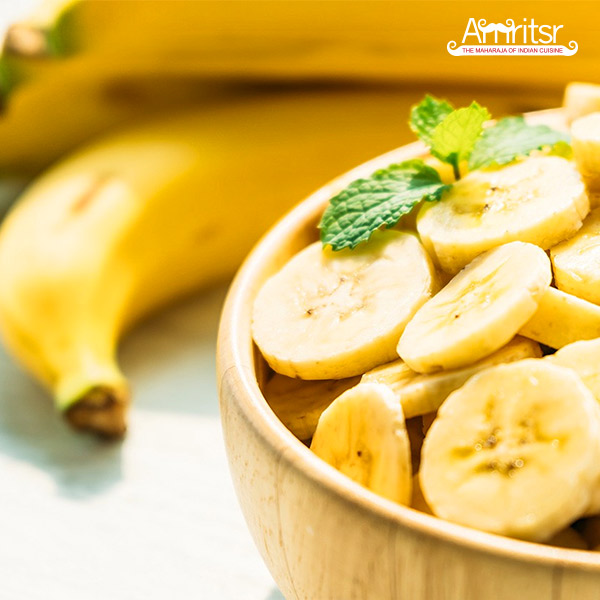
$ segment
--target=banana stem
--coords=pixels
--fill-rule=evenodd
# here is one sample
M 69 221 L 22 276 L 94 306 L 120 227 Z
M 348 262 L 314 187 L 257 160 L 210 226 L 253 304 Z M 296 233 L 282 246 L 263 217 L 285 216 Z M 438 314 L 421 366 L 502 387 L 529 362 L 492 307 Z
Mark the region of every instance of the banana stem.
M 55 404 L 70 424 L 77 429 L 89 431 L 105 438 L 120 438 L 125 434 L 127 427 L 127 415 L 130 402 L 130 395 L 128 383 L 114 360 L 110 358 L 99 359 L 97 354 L 81 352 L 78 364 L 71 365 L 66 376 L 60 379 L 54 387 Z
M 105 438 L 122 438 L 127 430 L 127 414 L 130 402 L 129 392 L 126 387 L 115 387 L 99 385 L 91 388 L 64 410 L 64 415 L 67 421 L 76 429 L 89 431 Z

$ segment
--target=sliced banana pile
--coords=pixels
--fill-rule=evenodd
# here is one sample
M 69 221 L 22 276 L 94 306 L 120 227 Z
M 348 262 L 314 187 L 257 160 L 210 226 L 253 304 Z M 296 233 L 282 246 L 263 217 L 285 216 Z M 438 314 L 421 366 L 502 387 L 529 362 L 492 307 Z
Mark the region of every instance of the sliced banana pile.
M 284 425 L 325 462 L 375 494 L 447 520 L 489 532 L 576 549 L 600 549 L 600 208 L 590 211 L 600 193 L 600 111 L 600 86 L 574 86 L 567 91 L 575 160 L 540 153 L 505 166 L 472 171 L 446 191 L 439 202 L 423 202 L 416 219 L 410 215 L 394 229 L 380 231 L 354 250 L 332 251 L 316 243 L 305 248 L 266 281 L 254 302 L 252 325 L 254 340 L 273 373 L 265 387 L 265 397 Z
M 407 363 L 400 359 L 376 368 L 364 374 L 361 381 L 387 384 L 395 394 L 403 409 L 404 415 L 408 418 L 435 413 L 450 393 L 459 388 L 472 376 L 482 370 L 498 364 L 512 362 L 526 358 L 541 357 L 542 353 L 539 344 L 533 341 L 516 335 L 508 344 L 484 358 L 463 368 L 445 370 L 429 374 L 417 372 L 410 368 Z

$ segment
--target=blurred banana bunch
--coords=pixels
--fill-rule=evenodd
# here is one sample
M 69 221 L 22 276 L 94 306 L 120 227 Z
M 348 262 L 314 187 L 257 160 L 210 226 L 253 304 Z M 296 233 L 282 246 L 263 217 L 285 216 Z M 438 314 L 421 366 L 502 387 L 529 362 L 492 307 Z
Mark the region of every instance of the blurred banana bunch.
M 114 126 L 186 104 L 219 103 L 221 94 L 242 83 L 359 83 L 363 85 L 416 84 L 433 93 L 432 82 L 490 86 L 489 97 L 502 96 L 497 86 L 508 85 L 513 98 L 520 98 L 519 111 L 557 105 L 558 91 L 568 79 L 588 79 L 600 52 L 600 44 L 588 27 L 578 28 L 578 42 L 587 54 L 553 61 L 551 69 L 532 69 L 527 57 L 504 61 L 493 58 L 470 58 L 467 65 L 444 51 L 448 40 L 462 37 L 472 5 L 457 1 L 449 12 L 445 2 L 379 2 L 364 0 L 317 1 L 213 0 L 171 2 L 167 0 L 45 0 L 33 15 L 8 29 L 0 62 L 0 99 L 5 112 L 0 123 L 0 172 L 35 173 L 88 138 Z M 577 2 L 569 9 L 571 22 L 587 24 L 590 12 Z M 544 21 L 562 22 L 563 6 L 543 6 Z M 506 12 L 502 5 L 486 4 L 486 18 L 504 20 Z M 532 2 L 529 14 L 538 17 L 539 3 Z M 499 100 L 486 104 L 499 115 Z M 518 85 L 527 87 L 527 94 L 519 93 Z

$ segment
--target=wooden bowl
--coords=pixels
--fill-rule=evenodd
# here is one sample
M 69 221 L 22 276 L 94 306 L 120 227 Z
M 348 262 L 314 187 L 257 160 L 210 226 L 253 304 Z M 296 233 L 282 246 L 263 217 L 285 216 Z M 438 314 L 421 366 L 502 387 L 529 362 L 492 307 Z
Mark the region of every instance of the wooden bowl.
M 600 598 L 600 553 L 571 550 L 529 543 L 493 535 L 450 523 L 376 496 L 317 458 L 281 424 L 264 399 L 259 384 L 265 372 L 265 363 L 251 340 L 251 307 L 259 286 L 297 251 L 317 238 L 316 224 L 330 196 L 351 181 L 389 164 L 424 154 L 424 147 L 417 142 L 376 158 L 326 185 L 289 212 L 258 244 L 237 275 L 225 305 L 219 333 L 218 374 L 222 422 L 232 477 L 246 521 L 262 556 L 287 600 L 401 599 L 412 600 L 588 600 Z M 560 127 L 562 119 L 559 110 L 532 114 L 530 119 Z

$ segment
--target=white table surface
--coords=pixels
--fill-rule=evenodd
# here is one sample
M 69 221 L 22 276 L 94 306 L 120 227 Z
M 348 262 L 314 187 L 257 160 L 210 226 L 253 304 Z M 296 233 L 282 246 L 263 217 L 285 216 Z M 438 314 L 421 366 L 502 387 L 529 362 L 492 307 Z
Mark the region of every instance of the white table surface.
M 221 435 L 216 392 L 214 351 L 218 317 L 225 290 L 218 288 L 168 311 L 130 334 L 122 348 L 122 365 L 131 379 L 135 395 L 129 435 L 123 443 L 104 443 L 71 431 L 56 415 L 46 394 L 0 350 L 0 549 L 1 597 L 22 600 L 74 599 L 81 600 L 282 600 L 247 531 L 231 483 Z

